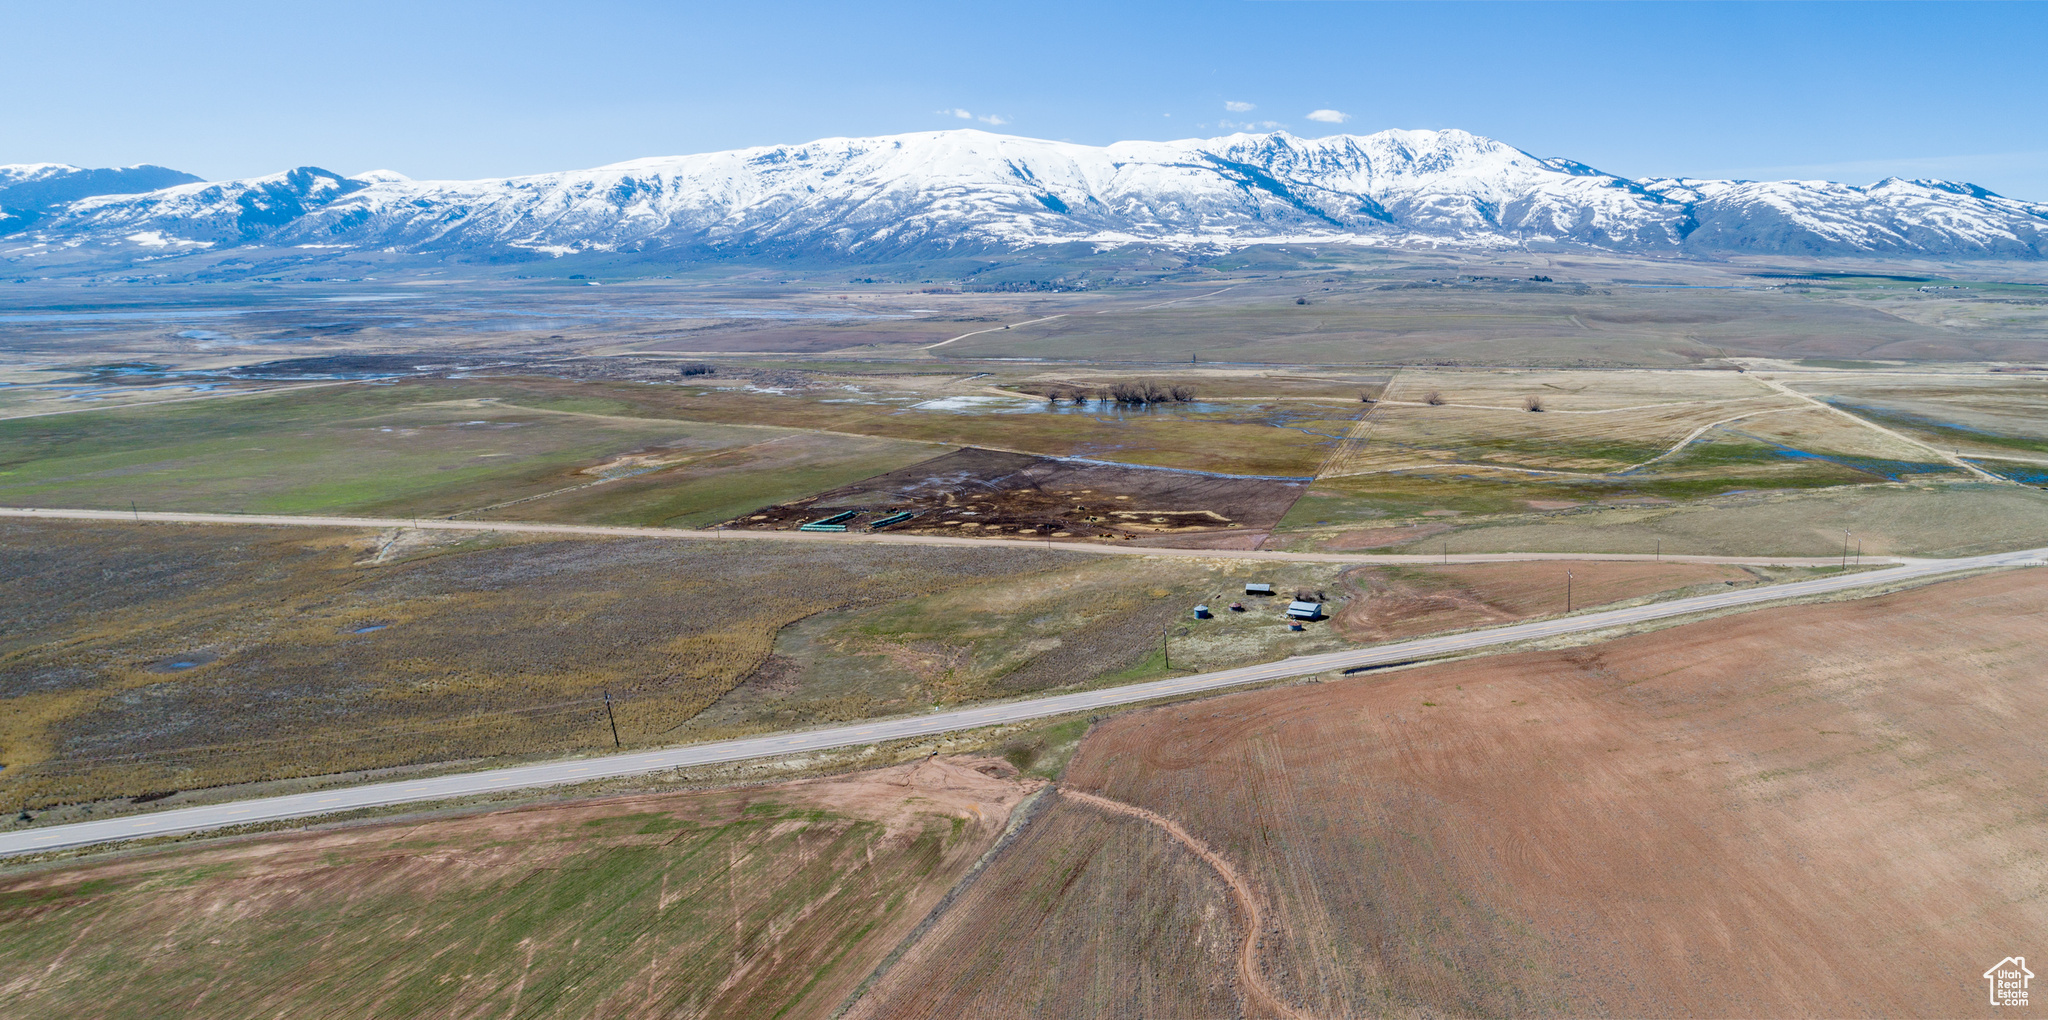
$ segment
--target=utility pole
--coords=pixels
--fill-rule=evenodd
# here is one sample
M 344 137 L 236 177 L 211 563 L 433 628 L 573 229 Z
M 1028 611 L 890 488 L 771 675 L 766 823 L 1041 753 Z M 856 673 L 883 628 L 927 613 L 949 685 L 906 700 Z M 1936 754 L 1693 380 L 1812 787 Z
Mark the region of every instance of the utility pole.
M 617 728 L 612 706 L 612 700 L 607 689 L 604 693 L 604 701 L 615 742 L 615 748 L 622 747 Z
M 1447 565 L 1448 559 L 1447 542 L 1443 544 L 1442 561 L 1443 565 Z
M 1661 539 L 1656 540 L 1656 546 L 1655 559 L 1661 563 Z
M 1162 654 L 1165 661 L 1165 668 L 1171 670 L 1170 657 L 1170 650 L 1168 644 L 1168 636 L 1170 632 L 1170 628 L 1162 629 Z
M 1859 538 L 1856 542 L 1855 560 L 1856 564 L 1860 567 L 1861 545 L 1861 541 Z
M 135 501 L 131 500 L 131 512 L 134 516 L 135 521 L 139 523 L 139 510 L 136 505 Z
M 1572 611 L 1572 585 L 1573 575 L 1572 571 L 1568 567 L 1567 574 L 1567 615 Z

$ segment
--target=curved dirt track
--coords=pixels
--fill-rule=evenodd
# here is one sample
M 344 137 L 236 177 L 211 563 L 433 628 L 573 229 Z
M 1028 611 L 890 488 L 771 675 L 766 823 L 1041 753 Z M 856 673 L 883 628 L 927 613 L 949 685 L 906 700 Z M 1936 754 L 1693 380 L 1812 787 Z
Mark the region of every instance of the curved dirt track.
M 1308 1020 L 1308 1016 L 1288 1004 L 1268 984 L 1258 965 L 1258 943 L 1263 924 L 1257 898 L 1250 885 L 1224 857 L 1188 832 L 1175 821 L 1144 808 L 1061 786 L 1060 795 L 1108 812 L 1142 820 L 1162 830 L 1208 864 L 1228 887 L 1244 918 L 1246 931 L 1240 950 L 1238 969 L 1249 999 L 1272 1014 L 1294 1020 Z

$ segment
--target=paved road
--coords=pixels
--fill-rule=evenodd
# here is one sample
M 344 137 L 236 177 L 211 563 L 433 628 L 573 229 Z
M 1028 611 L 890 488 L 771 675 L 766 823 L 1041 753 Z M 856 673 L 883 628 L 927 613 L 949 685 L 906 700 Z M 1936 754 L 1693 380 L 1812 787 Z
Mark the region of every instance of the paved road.
M 500 791 L 552 786 L 694 766 L 877 743 L 1082 712 L 1281 679 L 1425 659 L 1530 640 L 1806 596 L 1883 585 L 1980 568 L 2041 565 L 2048 548 L 1959 559 L 1922 561 L 1889 568 L 1752 588 L 1331 653 L 1290 658 L 1266 664 L 1089 691 L 749 738 L 232 802 L 0 834 L 0 856 L 253 823 L 309 817 L 367 807 L 451 799 Z
M 0 517 L 127 522 L 150 522 L 225 525 L 268 525 L 370 529 L 404 528 L 614 537 L 648 537 L 687 540 L 765 540 L 831 544 L 847 542 L 898 545 L 1009 548 L 1123 555 L 1373 564 L 1477 563 L 1553 560 L 1649 561 L 1767 566 L 1834 566 L 1838 557 L 1753 557 L 1593 553 L 1389 554 L 1307 553 L 1258 550 L 1180 549 L 1105 542 L 1061 542 L 1049 545 L 1045 541 L 863 532 L 829 533 L 690 529 L 456 520 L 441 518 L 387 518 L 317 515 L 237 514 L 0 507 Z M 1919 561 L 1903 557 L 1863 557 L 1870 563 L 1906 563 Z

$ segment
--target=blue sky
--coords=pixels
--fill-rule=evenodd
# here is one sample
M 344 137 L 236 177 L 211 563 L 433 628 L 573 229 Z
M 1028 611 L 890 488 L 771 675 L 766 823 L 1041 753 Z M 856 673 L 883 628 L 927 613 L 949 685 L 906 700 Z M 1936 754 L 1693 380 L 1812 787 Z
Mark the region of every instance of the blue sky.
M 1823 177 L 1862 183 L 1891 174 L 1967 179 L 2020 198 L 2048 198 L 2048 4 L 1370 3 L 650 3 L 620 2 L 88 3 L 0 0 L 0 162 L 163 163 L 216 179 L 313 164 L 348 173 L 387 167 L 418 177 L 485 177 L 584 167 L 643 156 L 963 126 L 1098 144 L 1121 139 L 1211 136 L 1248 123 L 1306 135 L 1455 126 L 1624 175 Z

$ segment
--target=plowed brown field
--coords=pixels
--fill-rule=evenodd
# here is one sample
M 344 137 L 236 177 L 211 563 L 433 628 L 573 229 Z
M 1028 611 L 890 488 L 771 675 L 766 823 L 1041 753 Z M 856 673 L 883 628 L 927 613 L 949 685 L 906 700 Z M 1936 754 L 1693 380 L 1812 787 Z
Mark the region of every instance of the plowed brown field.
M 1982 972 L 2008 955 L 2025 955 L 2048 927 L 2048 823 L 2039 793 L 2048 783 L 2048 668 L 2048 575 L 2027 570 L 1956 581 L 1870 600 L 1751 613 L 1566 651 L 1533 653 L 1215 699 L 1130 714 L 1102 724 L 1083 744 L 1065 786 L 1173 821 L 1251 887 L 1262 931 L 1248 932 L 1225 873 L 1155 824 L 1067 796 L 1041 817 L 861 1005 L 872 1016 L 1320 1015 L 1992 1016 Z M 1238 963 L 1248 935 L 1258 975 L 1283 1005 L 1261 1004 Z

